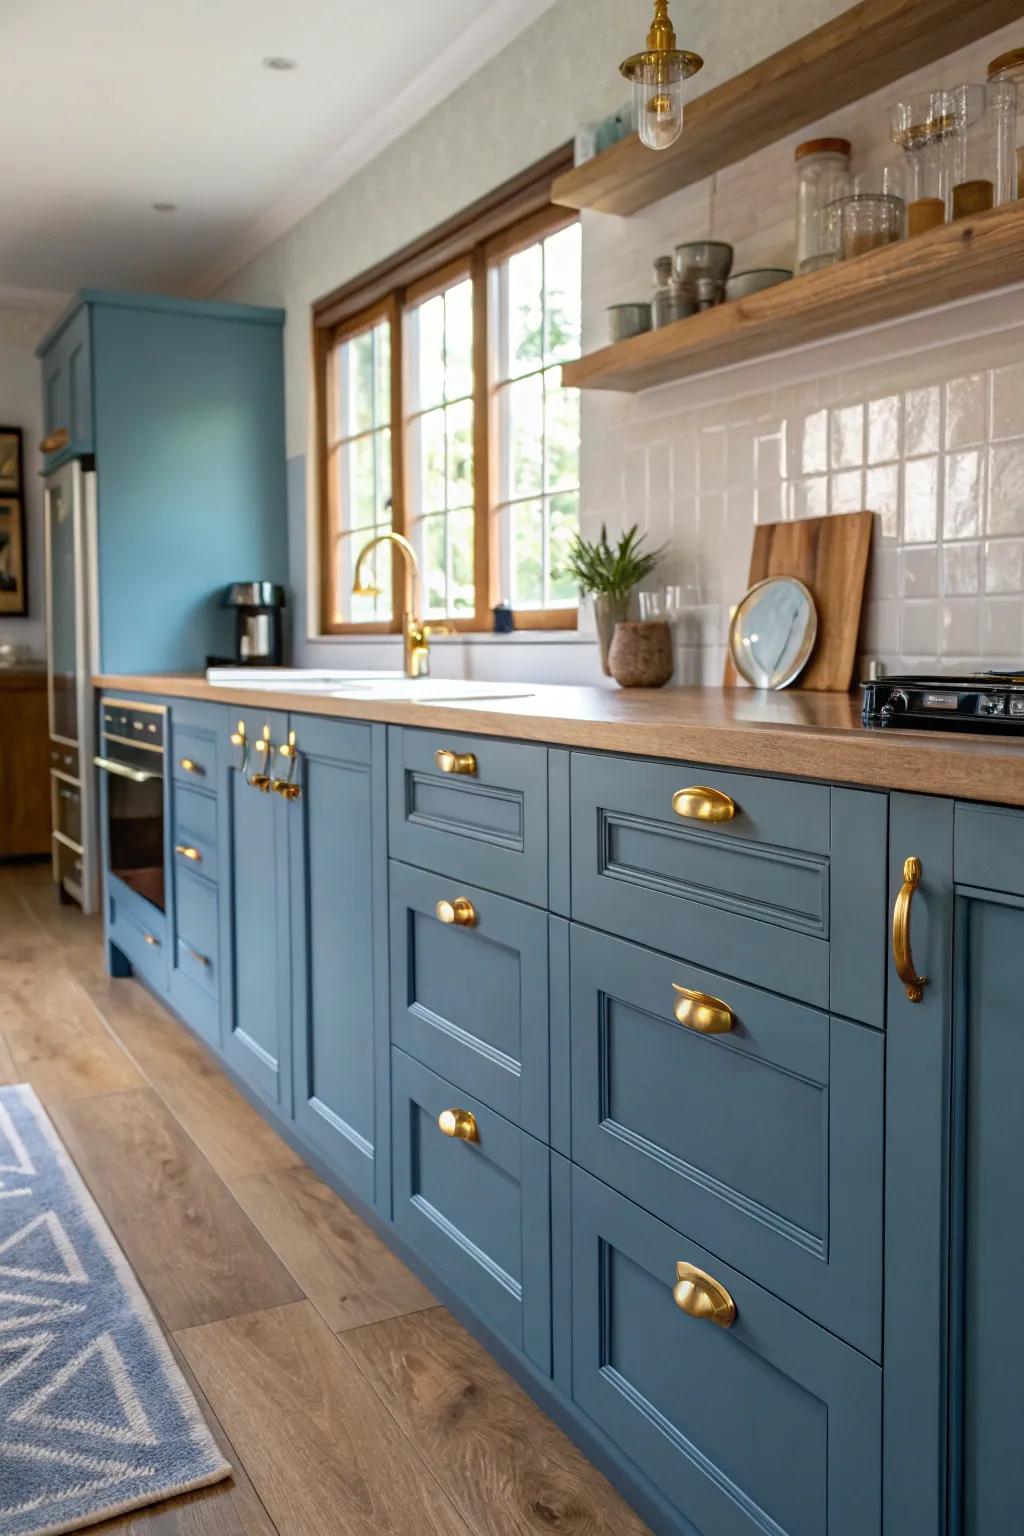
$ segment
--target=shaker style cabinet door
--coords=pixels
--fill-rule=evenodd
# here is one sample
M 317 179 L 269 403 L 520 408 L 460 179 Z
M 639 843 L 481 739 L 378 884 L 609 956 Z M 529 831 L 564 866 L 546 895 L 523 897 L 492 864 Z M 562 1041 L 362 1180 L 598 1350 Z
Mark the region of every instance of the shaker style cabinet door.
M 229 710 L 231 737 L 221 756 L 225 766 L 219 820 L 221 845 L 218 865 L 220 882 L 222 1049 L 228 1064 L 279 1111 L 291 1115 L 291 1030 L 288 868 L 288 804 L 271 789 L 277 746 L 287 741 L 287 716 L 268 711 L 235 709 Z
M 385 924 L 376 920 L 375 900 L 383 900 L 386 878 L 384 728 L 292 715 L 289 724 L 295 758 L 278 756 L 274 774 L 278 782 L 291 771 L 296 796 L 279 798 L 289 824 L 293 976 L 292 980 L 294 1111 L 296 1125 L 343 1180 L 368 1204 L 387 1191 L 386 1175 L 378 1190 L 377 1150 L 383 1140 L 375 1089 L 380 1077 L 375 1057 L 379 1014 L 386 1034 L 386 1004 L 375 965 L 375 942 L 386 946 Z

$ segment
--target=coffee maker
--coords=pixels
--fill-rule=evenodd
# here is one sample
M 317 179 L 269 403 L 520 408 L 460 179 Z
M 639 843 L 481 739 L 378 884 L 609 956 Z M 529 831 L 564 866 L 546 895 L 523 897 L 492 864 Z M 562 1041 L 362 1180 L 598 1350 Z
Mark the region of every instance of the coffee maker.
M 283 661 L 282 616 L 285 603 L 285 595 L 283 586 L 267 581 L 233 583 L 227 588 L 222 601 L 224 606 L 235 610 L 235 651 L 234 664 L 245 666 L 280 666 Z

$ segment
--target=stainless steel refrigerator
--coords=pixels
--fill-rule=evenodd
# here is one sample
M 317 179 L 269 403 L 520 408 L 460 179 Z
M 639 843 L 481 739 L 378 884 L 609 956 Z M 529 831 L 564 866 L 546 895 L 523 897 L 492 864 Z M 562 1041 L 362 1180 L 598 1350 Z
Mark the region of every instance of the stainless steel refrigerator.
M 94 725 L 91 678 L 98 669 L 98 607 L 96 573 L 96 473 L 74 458 L 46 477 L 44 498 L 52 852 L 55 879 L 64 900 L 78 902 L 87 914 L 97 910 L 99 884 L 99 843 L 93 763 Z

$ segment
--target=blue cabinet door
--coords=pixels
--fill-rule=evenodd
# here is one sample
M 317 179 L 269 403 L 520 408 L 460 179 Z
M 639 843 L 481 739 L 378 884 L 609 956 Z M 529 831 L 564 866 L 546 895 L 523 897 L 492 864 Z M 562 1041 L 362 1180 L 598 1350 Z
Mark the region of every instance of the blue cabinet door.
M 878 1367 L 672 1228 L 574 1166 L 572 1173 L 572 1375 L 574 1400 L 644 1472 L 701 1536 L 879 1536 L 881 1498 L 881 1372 Z M 679 1264 L 689 1265 L 723 1288 L 736 1309 L 731 1327 L 685 1313 L 675 1301 Z
M 273 777 L 275 748 L 287 740 L 287 716 L 271 712 L 239 710 L 230 714 L 231 729 L 245 740 L 243 745 L 225 745 L 219 855 L 222 990 L 221 1003 L 221 1044 L 226 1061 L 279 1111 L 291 1114 L 291 1021 L 288 867 L 288 803 L 277 794 L 257 787 L 262 777 Z
M 83 304 L 49 346 L 42 360 L 44 435 L 48 439 L 56 434 L 66 434 L 66 442 L 44 456 L 44 472 L 48 473 L 69 458 L 92 453 L 94 448 L 92 390 L 91 325 L 89 306 Z
M 548 916 L 535 907 L 393 861 L 390 870 L 392 1040 L 407 1052 L 545 1142 L 549 1137 Z M 452 921 L 456 911 L 464 921 Z
M 295 772 L 300 798 L 282 802 L 289 822 L 293 976 L 294 1113 L 297 1126 L 360 1197 L 371 1204 L 386 1194 L 387 1180 L 377 1168 L 377 1150 L 381 1142 L 381 1110 L 377 1100 L 379 1023 L 386 1037 L 386 998 L 381 995 L 381 973 L 374 942 L 386 945 L 386 934 L 374 915 L 383 898 L 387 872 L 384 728 L 294 716 L 289 719 L 297 754 Z
M 392 1051 L 394 1154 L 394 1223 L 397 1231 L 440 1273 L 476 1312 L 547 1374 L 551 1372 L 550 1155 L 547 1147 L 394 1047 Z M 463 1121 L 457 1136 L 441 1129 L 447 1115 Z

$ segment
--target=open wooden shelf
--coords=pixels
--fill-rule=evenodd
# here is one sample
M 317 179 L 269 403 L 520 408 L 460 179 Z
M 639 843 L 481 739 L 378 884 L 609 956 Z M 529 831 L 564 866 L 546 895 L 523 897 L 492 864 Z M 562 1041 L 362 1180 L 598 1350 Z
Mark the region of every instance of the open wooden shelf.
M 1024 201 L 1019 201 L 792 280 L 741 300 L 726 303 L 662 328 L 601 349 L 563 366 L 563 382 L 570 387 L 634 392 L 905 316 L 1024 280 Z
M 687 110 L 683 136 L 670 150 L 655 153 L 632 136 L 555 180 L 551 198 L 558 205 L 627 215 L 744 158 L 762 148 L 1024 16 L 1022 0 L 865 0 L 738 76 L 696 98 Z

